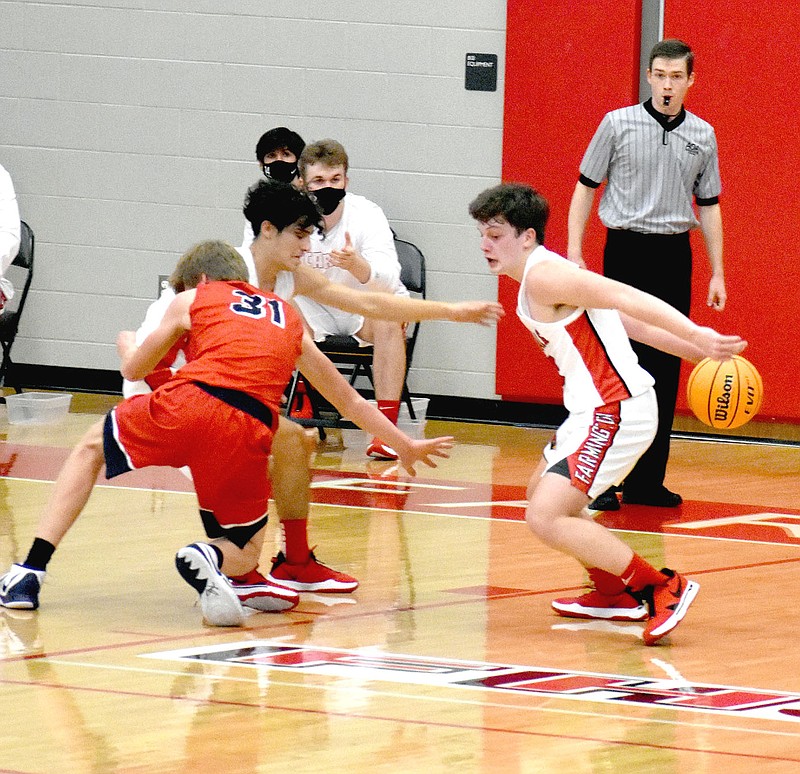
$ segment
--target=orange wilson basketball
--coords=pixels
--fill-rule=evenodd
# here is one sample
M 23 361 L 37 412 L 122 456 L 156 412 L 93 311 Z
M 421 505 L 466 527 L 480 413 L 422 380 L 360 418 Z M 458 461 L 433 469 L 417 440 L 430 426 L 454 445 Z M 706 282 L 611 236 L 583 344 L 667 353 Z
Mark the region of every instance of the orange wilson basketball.
M 688 380 L 687 387 L 687 395 L 689 406 L 698 419 L 707 425 L 720 429 L 732 429 L 742 426 L 757 414 L 761 406 L 763 395 L 763 386 L 761 376 L 753 365 L 746 359 L 737 355 L 730 360 L 722 362 L 706 358 L 696 365 Z

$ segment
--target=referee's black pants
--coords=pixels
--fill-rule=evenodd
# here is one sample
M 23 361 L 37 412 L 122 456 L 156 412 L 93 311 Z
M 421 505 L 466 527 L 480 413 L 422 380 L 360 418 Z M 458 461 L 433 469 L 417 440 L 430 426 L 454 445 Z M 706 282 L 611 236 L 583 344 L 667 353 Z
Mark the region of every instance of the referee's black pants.
M 608 229 L 604 257 L 604 272 L 606 276 L 625 283 L 658 297 L 688 316 L 690 310 L 691 292 L 692 256 L 688 232 L 673 235 L 647 234 L 624 230 Z M 624 482 L 623 489 L 630 494 L 651 492 L 663 484 L 669 454 L 670 438 L 677 397 L 681 362 L 678 358 L 637 342 L 631 342 L 640 363 L 654 378 L 659 415 L 657 431 L 653 441 Z

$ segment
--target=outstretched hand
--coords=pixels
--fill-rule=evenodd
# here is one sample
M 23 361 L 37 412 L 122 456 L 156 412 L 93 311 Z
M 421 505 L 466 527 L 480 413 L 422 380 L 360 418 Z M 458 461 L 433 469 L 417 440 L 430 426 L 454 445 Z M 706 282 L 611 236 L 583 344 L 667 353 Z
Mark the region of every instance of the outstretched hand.
M 722 334 L 709 327 L 700 327 L 697 336 L 697 344 L 705 356 L 718 361 L 727 361 L 734 355 L 740 354 L 748 344 L 740 336 Z
M 471 301 L 453 303 L 454 308 L 452 320 L 458 322 L 470 322 L 488 326 L 495 324 L 498 320 L 504 316 L 505 311 L 501 304 L 497 302 Z
M 430 439 L 412 440 L 407 449 L 402 451 L 398 449 L 399 460 L 402 465 L 411 476 L 416 476 L 414 465 L 421 462 L 432 469 L 438 466 L 432 457 L 449 458 L 449 450 L 454 446 L 454 437 L 447 436 Z

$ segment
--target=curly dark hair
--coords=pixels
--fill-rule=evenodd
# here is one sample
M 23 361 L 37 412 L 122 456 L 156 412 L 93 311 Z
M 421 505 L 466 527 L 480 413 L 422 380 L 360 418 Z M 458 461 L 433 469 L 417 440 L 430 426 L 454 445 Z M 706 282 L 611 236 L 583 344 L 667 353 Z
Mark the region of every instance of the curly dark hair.
M 279 232 L 296 224 L 303 228 L 323 228 L 323 218 L 316 204 L 308 195 L 289 184 L 269 178 L 262 178 L 249 189 L 245 199 L 243 210 L 245 217 L 250 224 L 255 235 L 259 235 L 264 221 L 270 222 Z

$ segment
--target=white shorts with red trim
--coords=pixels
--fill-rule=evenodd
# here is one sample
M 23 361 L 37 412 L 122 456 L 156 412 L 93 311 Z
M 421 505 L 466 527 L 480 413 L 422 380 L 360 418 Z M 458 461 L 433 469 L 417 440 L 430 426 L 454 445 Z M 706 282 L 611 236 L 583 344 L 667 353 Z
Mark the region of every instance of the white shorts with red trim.
M 556 432 L 552 442 L 544 451 L 547 472 L 554 472 L 569 477 L 572 484 L 593 499 L 610 487 L 620 484 L 652 442 L 656 432 L 658 412 L 655 393 L 652 388 L 643 394 L 585 412 L 570 414 Z

